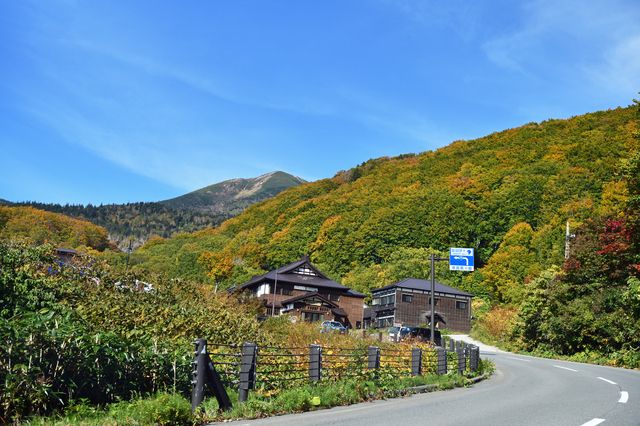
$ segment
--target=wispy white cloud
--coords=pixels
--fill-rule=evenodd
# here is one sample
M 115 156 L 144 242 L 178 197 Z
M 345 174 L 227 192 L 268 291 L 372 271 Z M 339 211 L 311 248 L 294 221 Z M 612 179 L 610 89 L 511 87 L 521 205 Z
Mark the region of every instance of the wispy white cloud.
M 408 138 L 424 145 L 423 150 L 432 149 L 435 143 L 447 144 L 451 139 L 451 135 L 418 112 L 410 110 L 391 99 L 383 99 L 378 95 L 365 90 L 359 90 L 354 87 L 336 86 L 328 87 L 321 93 L 307 91 L 280 93 L 274 97 L 257 92 L 250 94 L 235 89 L 241 82 L 227 80 L 219 76 L 202 76 L 198 70 L 181 68 L 176 65 L 158 62 L 149 57 L 116 50 L 103 46 L 82 42 L 77 45 L 89 51 L 104 55 L 153 75 L 175 80 L 220 99 L 241 105 L 245 105 L 270 110 L 284 110 L 303 115 L 340 117 L 359 122 L 372 129 L 403 134 Z M 208 146 L 213 146 L 216 138 L 209 135 L 206 137 L 192 138 L 192 141 L 208 139 Z M 121 156 L 109 159 L 129 167 Z M 108 156 L 108 150 L 100 154 Z M 270 167 L 264 163 L 262 158 L 263 167 Z
M 597 85 L 608 88 L 612 91 L 619 93 L 635 93 L 640 91 L 640 33 L 635 36 L 622 40 L 608 49 L 604 53 L 604 62 L 601 66 L 594 68 L 584 68 L 584 73 L 589 76 Z
M 450 0 L 446 2 L 421 0 L 407 0 L 403 1 L 387 0 L 379 0 L 379 2 L 400 11 L 411 20 L 422 26 L 432 27 L 437 29 L 446 28 L 450 30 L 465 41 L 469 41 L 477 34 L 481 12 L 483 6 L 481 1 L 454 0 Z
M 152 75 L 175 80 L 220 99 L 241 105 L 276 110 L 285 110 L 303 114 L 320 115 L 331 115 L 335 112 L 329 103 L 320 102 L 317 98 L 307 97 L 299 93 L 295 96 L 291 96 L 290 91 L 280 92 L 275 97 L 273 92 L 265 93 L 264 89 L 257 90 L 255 84 L 236 78 L 221 69 L 217 70 L 190 68 L 183 67 L 178 64 L 161 61 L 145 55 L 137 54 L 121 49 L 86 41 L 75 41 L 76 45 L 84 50 L 105 56 L 134 68 L 141 70 Z
M 580 80 L 588 79 L 592 83 L 605 83 L 611 89 L 628 90 L 630 85 L 640 83 L 639 51 L 640 25 L 640 4 L 634 1 L 587 1 L 565 0 L 537 0 L 525 4 L 521 10 L 522 25 L 517 28 L 486 42 L 483 47 L 489 59 L 501 67 L 531 76 L 539 77 L 543 74 L 562 74 L 560 78 Z

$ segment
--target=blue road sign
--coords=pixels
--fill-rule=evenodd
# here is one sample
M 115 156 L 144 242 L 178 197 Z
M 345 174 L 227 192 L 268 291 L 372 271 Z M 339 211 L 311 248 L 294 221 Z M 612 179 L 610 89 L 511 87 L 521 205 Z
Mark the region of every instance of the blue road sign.
M 468 248 L 450 248 L 450 256 L 449 260 L 450 264 L 450 270 L 461 271 L 474 271 L 474 249 Z

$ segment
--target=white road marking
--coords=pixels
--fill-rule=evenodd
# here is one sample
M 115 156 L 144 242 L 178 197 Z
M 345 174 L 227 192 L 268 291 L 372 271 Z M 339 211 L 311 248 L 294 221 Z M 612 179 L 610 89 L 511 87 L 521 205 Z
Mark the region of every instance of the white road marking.
M 599 424 L 605 421 L 604 419 L 594 418 L 594 419 L 580 426 L 594 426 Z
M 607 379 L 600 377 L 596 377 L 599 379 L 611 384 L 616 385 L 618 384 L 614 382 Z
M 528 360 L 519 358 L 511 357 L 507 357 L 508 359 L 519 360 L 517 361 L 527 362 L 531 362 L 531 360 Z
M 627 403 L 629 395 L 628 396 L 628 392 L 624 391 L 621 391 L 621 396 L 619 401 L 617 402 L 622 403 Z
M 554 367 L 567 370 L 570 371 L 576 372 L 579 370 L 575 370 L 570 368 L 554 365 Z

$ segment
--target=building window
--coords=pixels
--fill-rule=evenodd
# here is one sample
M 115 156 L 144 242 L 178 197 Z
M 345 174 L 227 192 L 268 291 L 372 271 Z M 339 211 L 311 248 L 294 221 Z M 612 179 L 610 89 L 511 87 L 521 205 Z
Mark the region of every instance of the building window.
M 317 276 L 317 274 L 306 265 L 304 265 L 297 269 L 292 272 L 292 273 L 302 275 Z
M 466 309 L 467 305 L 467 302 L 460 301 L 456 301 L 456 308 L 459 309 Z
M 330 294 L 330 300 L 333 301 L 340 301 L 340 295 L 336 294 Z
M 324 321 L 324 314 L 320 313 L 304 312 L 303 310 L 302 315 L 302 319 L 309 322 Z
M 388 317 L 377 318 L 376 321 L 376 327 L 380 328 L 389 327 L 393 325 L 394 320 L 394 316 L 390 316 Z
M 438 306 L 438 304 L 440 300 L 439 298 L 435 298 L 434 301 L 435 302 L 434 306 Z M 428 301 L 429 307 L 431 304 L 431 298 L 430 296 Z
M 412 295 L 404 294 L 402 296 L 402 301 L 407 303 L 411 303 L 412 301 Z
M 393 295 L 384 296 L 380 298 L 378 303 L 377 304 L 382 305 L 387 305 L 394 304 L 395 302 L 395 295 L 391 294 Z M 374 306 L 376 303 L 375 302 L 376 299 L 374 299 Z
M 299 290 L 309 292 L 317 292 L 318 290 L 318 288 L 312 287 L 308 287 L 304 286 L 294 285 L 294 290 Z

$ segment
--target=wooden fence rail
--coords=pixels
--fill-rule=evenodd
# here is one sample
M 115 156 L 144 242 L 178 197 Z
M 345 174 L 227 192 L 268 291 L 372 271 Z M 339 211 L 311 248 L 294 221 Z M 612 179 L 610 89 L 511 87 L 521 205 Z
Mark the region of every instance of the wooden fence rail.
M 254 390 L 257 382 L 262 385 L 300 380 L 305 381 L 337 380 L 348 377 L 364 377 L 363 371 L 385 369 L 385 372 L 395 374 L 399 377 L 416 376 L 426 374 L 442 375 L 452 373 L 462 375 L 467 371 L 472 372 L 477 369 L 479 362 L 479 348 L 462 342 L 449 341 L 449 348 L 441 347 L 426 349 L 413 347 L 409 350 L 403 349 L 383 349 L 377 346 L 349 349 L 324 348 L 320 345 L 312 344 L 304 348 L 260 347 L 254 343 L 246 342 L 242 344 L 240 353 L 220 352 L 220 346 L 230 346 L 237 349 L 237 345 L 220 345 L 212 344 L 216 349 L 210 353 L 206 339 L 196 339 L 193 368 L 192 410 L 196 410 L 205 398 L 205 384 L 208 384 L 217 400 L 221 410 L 229 410 L 232 406 L 224 387 L 238 387 L 239 403 L 246 402 L 250 390 Z

